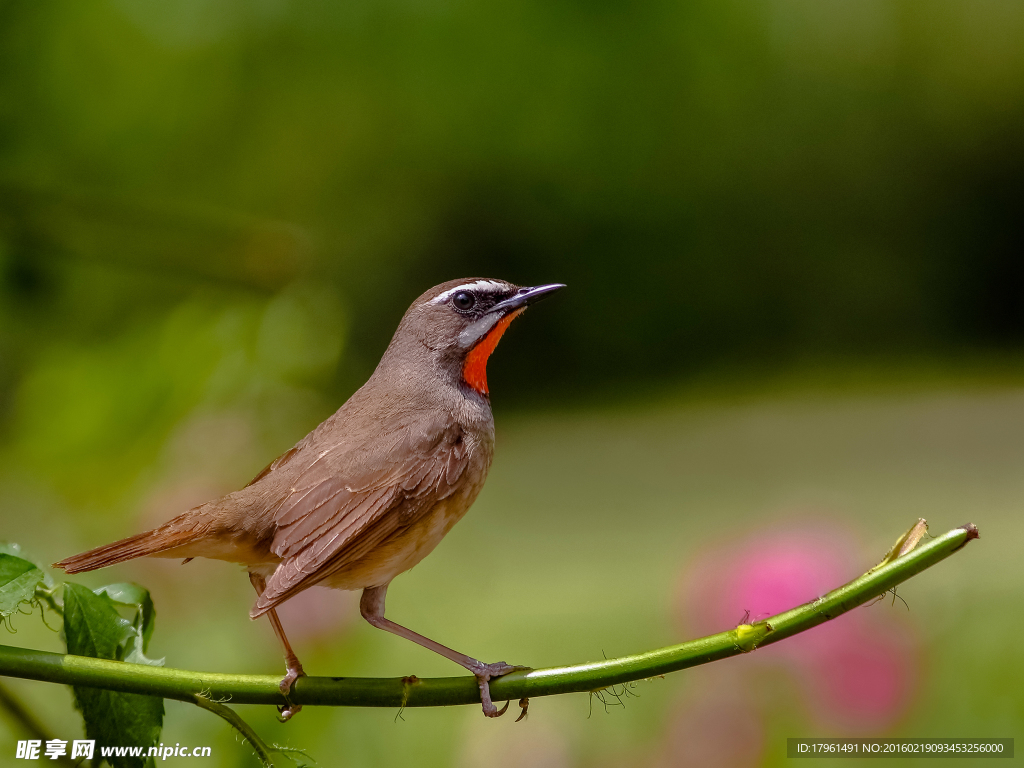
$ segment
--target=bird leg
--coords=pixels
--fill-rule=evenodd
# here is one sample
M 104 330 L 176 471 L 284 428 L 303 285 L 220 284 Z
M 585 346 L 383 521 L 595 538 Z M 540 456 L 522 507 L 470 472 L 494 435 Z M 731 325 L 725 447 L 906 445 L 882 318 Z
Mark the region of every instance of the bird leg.
M 471 657 L 439 644 L 384 617 L 387 585 L 365 589 L 362 594 L 360 604 L 361 615 L 373 626 L 407 639 L 437 653 L 467 669 L 477 678 L 484 715 L 488 717 L 499 717 L 509 708 L 509 702 L 499 711 L 492 702 L 489 687 L 489 680 L 521 668 L 501 662 L 485 664 Z
M 287 706 L 279 707 L 279 712 L 283 721 L 287 721 L 295 714 L 301 710 L 302 706 L 293 704 L 287 699 L 293 685 L 298 678 L 305 675 L 302 665 L 291 647 L 275 609 L 270 609 L 267 614 L 275 633 L 283 646 L 286 660 L 286 674 L 280 682 L 279 687 L 287 702 Z M 249 573 L 250 580 L 259 597 L 263 592 L 266 586 L 265 579 L 259 574 Z

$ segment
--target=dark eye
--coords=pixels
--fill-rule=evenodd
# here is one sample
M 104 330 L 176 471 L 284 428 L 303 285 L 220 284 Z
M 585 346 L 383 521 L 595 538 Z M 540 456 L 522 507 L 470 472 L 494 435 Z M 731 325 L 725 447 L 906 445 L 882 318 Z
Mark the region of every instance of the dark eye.
M 452 298 L 452 304 L 458 311 L 467 311 L 473 308 L 476 303 L 476 298 L 474 294 L 468 291 L 458 291 Z

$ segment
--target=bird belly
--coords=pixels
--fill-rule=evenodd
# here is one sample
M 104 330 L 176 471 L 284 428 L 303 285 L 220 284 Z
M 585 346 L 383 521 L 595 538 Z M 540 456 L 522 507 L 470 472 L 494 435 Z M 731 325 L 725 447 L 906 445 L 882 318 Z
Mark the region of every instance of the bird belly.
M 462 518 L 472 502 L 472 498 L 467 499 L 463 496 L 455 496 L 441 501 L 411 525 L 398 530 L 374 548 L 370 554 L 344 566 L 323 579 L 318 585 L 345 590 L 359 590 L 388 584 L 395 576 L 412 568 L 430 553 L 458 520 Z

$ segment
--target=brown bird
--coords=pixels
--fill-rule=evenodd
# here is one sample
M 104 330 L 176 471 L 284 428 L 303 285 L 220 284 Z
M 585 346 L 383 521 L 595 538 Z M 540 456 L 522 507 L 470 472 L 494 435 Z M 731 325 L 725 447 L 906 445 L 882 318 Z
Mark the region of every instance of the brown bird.
M 361 591 L 360 612 L 371 625 L 408 639 L 463 666 L 477 677 L 485 716 L 503 715 L 491 701 L 488 681 L 515 669 L 504 662 L 486 664 L 435 642 L 385 618 L 385 595 L 392 580 L 421 561 L 468 510 L 484 484 L 493 454 L 494 430 L 485 365 L 506 328 L 528 305 L 565 286 L 557 284 L 523 288 L 501 280 L 463 279 L 437 285 L 412 302 L 373 375 L 339 410 L 257 475 L 245 488 L 184 512 L 160 527 L 69 558 L 54 565 L 70 573 L 88 571 L 144 556 L 192 559 L 203 557 L 244 564 L 258 596 L 251 618 L 267 614 L 286 654 L 287 672 L 280 685 L 286 700 L 296 679 L 305 674 L 286 637 L 274 607 L 313 585 Z M 301 708 L 290 703 L 280 711 L 285 720 Z

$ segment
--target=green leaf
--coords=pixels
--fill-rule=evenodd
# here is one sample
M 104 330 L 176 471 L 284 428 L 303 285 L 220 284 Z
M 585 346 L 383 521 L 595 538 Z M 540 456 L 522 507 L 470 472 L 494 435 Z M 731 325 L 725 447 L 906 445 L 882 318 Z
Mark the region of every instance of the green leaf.
M 87 738 L 96 740 L 98 746 L 142 746 L 144 750 L 158 742 L 164 713 L 163 699 L 157 697 L 108 691 L 94 688 L 75 686 L 73 690 L 77 706 L 83 714 Z M 141 633 L 134 625 L 119 614 L 114 601 L 105 593 L 97 594 L 77 584 L 64 583 L 64 629 L 68 653 L 102 659 L 123 660 L 141 640 Z M 113 768 L 140 768 L 148 762 L 143 757 L 108 757 Z
M 14 542 L 0 541 L 0 554 L 7 554 L 28 561 L 32 563 L 43 572 L 43 582 L 46 587 L 52 588 L 55 583 L 52 577 L 48 574 L 44 565 L 39 562 L 36 558 L 29 557 L 24 554 L 20 545 Z
M 136 633 L 135 639 L 123 660 L 133 663 L 141 663 L 162 667 L 164 659 L 151 659 L 145 656 L 146 651 L 155 626 L 156 611 L 149 591 L 140 585 L 132 583 L 119 583 L 105 586 L 94 591 L 98 595 L 105 594 L 116 603 L 133 607 L 137 610 L 132 624 Z
M 4 621 L 11 615 L 16 612 L 22 604 L 35 602 L 35 588 L 43 581 L 44 575 L 42 571 L 32 563 L 19 557 L 8 554 L 0 554 L 0 622 Z

